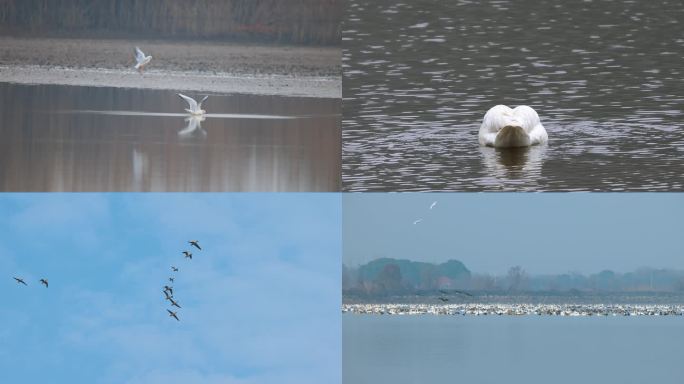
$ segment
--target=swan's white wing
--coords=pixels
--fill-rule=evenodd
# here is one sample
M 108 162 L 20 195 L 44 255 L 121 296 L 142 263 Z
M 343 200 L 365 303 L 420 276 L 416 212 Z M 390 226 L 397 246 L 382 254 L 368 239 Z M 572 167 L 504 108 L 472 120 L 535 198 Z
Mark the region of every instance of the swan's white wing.
M 141 51 L 139 47 L 136 46 L 135 49 L 135 58 L 138 63 L 141 63 L 145 58 L 145 54 Z
M 531 145 L 542 144 L 546 143 L 548 140 L 548 135 L 545 129 L 541 123 L 535 126 L 529 134 L 530 138 Z
M 178 97 L 179 96 L 188 102 L 189 106 L 189 109 L 194 112 L 198 110 L 198 105 L 196 101 L 192 98 L 187 96 L 180 93 L 178 93 Z

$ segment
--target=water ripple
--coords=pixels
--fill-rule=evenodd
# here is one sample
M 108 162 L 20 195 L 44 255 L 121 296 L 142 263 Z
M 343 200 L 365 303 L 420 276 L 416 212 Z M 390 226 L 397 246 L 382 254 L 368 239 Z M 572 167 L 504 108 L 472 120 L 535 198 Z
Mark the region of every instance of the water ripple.
M 558 0 L 541 4 L 532 1 L 446 2 L 414 0 L 406 4 L 351 1 L 343 33 L 344 56 L 343 183 L 346 191 L 438 190 L 603 190 L 682 190 L 684 186 L 684 121 L 682 117 L 684 91 L 680 58 L 684 47 L 684 5 L 675 1 L 626 2 L 617 7 L 611 2 L 566 3 Z M 510 153 L 477 146 L 477 131 L 485 110 L 498 103 L 513 105 L 528 104 L 538 110 L 551 139 L 548 147 Z

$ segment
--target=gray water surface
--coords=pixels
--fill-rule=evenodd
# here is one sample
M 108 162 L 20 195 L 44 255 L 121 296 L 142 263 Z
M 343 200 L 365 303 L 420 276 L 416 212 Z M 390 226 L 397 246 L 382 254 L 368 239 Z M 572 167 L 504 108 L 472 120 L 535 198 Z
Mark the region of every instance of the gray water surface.
M 558 384 L 601 383 L 641 384 L 646 383 L 681 383 L 684 378 L 684 367 L 681 363 L 681 357 L 684 352 L 684 320 L 680 317 L 582 317 L 494 316 L 485 317 L 465 316 L 411 316 L 343 315 L 343 383 L 353 384 L 380 383 L 404 384 L 413 383 L 550 383 Z
M 655 190 L 684 190 L 684 80 L 684 3 L 677 1 L 504 1 L 450 1 L 415 0 L 403 1 L 350 1 L 343 30 L 343 189 L 348 191 L 507 190 Z M 485 112 L 496 104 L 533 106 L 550 135 L 548 146 L 511 152 L 479 147 L 476 135 Z
M 184 110 L 188 106 L 174 91 L 49 85 L 32 86 L 0 83 L 0 191 L 159 191 L 163 192 L 244 191 L 338 191 L 340 183 L 340 100 L 230 94 L 211 94 L 202 107 L 208 112 L 204 118 L 190 120 Z M 190 94 L 200 100 L 202 95 Z

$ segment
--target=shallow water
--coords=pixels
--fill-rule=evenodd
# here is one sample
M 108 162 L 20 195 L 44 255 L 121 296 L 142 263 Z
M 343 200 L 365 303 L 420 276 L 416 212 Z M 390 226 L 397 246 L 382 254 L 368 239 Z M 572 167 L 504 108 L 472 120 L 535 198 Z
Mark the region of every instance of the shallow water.
M 681 57 L 684 50 L 684 4 L 678 1 L 591 1 L 579 2 L 492 1 L 486 2 L 413 0 L 404 2 L 349 2 L 343 33 L 343 189 L 349 191 L 446 190 L 684 190 L 684 89 Z M 478 146 L 477 133 L 484 113 L 495 104 L 529 105 L 537 110 L 551 140 L 546 147 L 516 151 L 499 151 Z
M 31 86 L 0 83 L 0 177 L 0 191 L 337 191 L 340 183 L 340 131 L 339 100 L 269 96 L 211 94 L 202 107 L 208 112 L 205 119 L 187 119 L 183 111 L 187 106 L 173 91 L 45 85 Z
M 374 383 L 544 383 L 572 384 L 580 382 L 633 383 L 681 383 L 684 376 L 681 356 L 684 351 L 684 320 L 680 317 L 584 317 L 491 316 L 483 317 L 455 316 L 411 316 L 343 315 L 343 383 L 355 384 Z

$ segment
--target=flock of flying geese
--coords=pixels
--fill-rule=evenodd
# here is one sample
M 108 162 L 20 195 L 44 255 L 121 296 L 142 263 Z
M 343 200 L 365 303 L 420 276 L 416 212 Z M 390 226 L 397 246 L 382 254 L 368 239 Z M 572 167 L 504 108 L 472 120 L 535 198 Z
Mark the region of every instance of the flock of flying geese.
M 164 285 L 163 290 L 164 295 L 166 300 L 170 302 L 171 306 L 180 309 L 181 307 L 175 299 L 174 294 L 173 284 L 175 281 L 175 275 L 168 278 L 170 285 Z M 203 250 L 202 249 L 197 240 L 192 240 L 187 242 L 199 250 Z M 172 311 L 171 309 L 167 309 L 169 316 L 174 318 L 178 321 L 180 321 L 177 315 L 177 311 Z M 185 258 L 192 260 L 192 253 L 186 250 L 182 252 Z M 171 265 L 172 272 L 178 272 L 179 268 Z
M 172 307 L 181 308 L 181 307 L 178 303 L 174 297 L 173 283 L 175 282 L 175 275 L 168 278 L 170 285 L 164 285 L 163 292 L 167 301 L 169 301 Z M 202 249 L 197 240 L 192 240 L 187 242 L 199 250 L 203 250 Z M 23 278 L 17 277 L 13 277 L 17 284 L 22 284 L 27 287 L 28 285 Z M 178 321 L 180 321 L 177 315 L 177 311 L 172 311 L 171 309 L 167 309 L 169 316 L 174 318 Z M 186 258 L 192 260 L 192 253 L 186 250 L 182 252 Z M 48 280 L 44 278 L 40 278 L 40 283 L 44 285 L 48 289 Z M 179 272 L 179 267 L 171 266 L 172 272 Z
M 199 103 L 194 99 L 188 96 L 178 93 L 178 96 L 185 100 L 188 104 L 189 108 L 184 109 L 193 117 L 199 118 L 204 115 L 206 111 L 202 109 L 202 104 L 209 96 L 205 96 Z M 137 70 L 142 74 L 145 66 L 152 60 L 152 55 L 146 56 L 139 47 L 135 47 L 135 59 L 136 63 L 134 67 Z
M 13 277 L 15 281 L 19 284 L 22 284 L 26 286 L 28 285 L 22 278 L 14 277 Z M 48 287 L 48 280 L 44 278 L 41 278 L 39 282 L 45 286 L 47 289 Z

